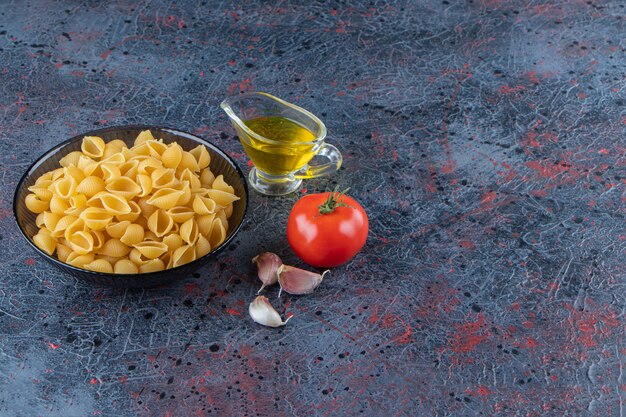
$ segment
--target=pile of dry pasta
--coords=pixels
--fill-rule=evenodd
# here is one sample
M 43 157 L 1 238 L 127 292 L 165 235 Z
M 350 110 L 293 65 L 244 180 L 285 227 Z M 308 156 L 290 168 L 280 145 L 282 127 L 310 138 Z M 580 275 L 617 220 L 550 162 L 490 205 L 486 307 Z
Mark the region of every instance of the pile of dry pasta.
M 71 152 L 59 161 L 60 167 L 44 174 L 36 180 L 25 200 L 26 207 L 37 215 L 36 224 L 40 231 L 33 237 L 34 244 L 50 256 L 56 252 L 57 259 L 73 266 L 93 271 L 124 274 L 143 273 L 172 268 L 192 261 L 206 254 L 225 240 L 234 202 L 239 199 L 231 186 L 226 183 L 222 175 L 216 177 L 209 167 L 211 158 L 205 146 L 201 145 L 187 152 L 176 142 L 167 144 L 155 139 L 150 131 L 140 132 L 131 149 L 120 139 L 105 143 L 102 138 L 93 136 L 84 137 L 80 151 Z

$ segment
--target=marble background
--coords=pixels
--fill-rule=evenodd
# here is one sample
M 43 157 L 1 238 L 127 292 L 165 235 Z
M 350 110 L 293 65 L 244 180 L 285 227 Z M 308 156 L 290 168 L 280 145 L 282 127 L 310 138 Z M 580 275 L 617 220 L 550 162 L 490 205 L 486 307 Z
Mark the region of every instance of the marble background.
M 401 1 L 110 1 L 0 1 L 0 416 L 455 416 L 622 416 L 626 410 L 625 257 L 626 112 L 625 5 L 622 1 L 445 0 Z M 332 178 L 308 181 L 301 193 L 275 199 L 253 194 L 246 224 L 228 250 L 194 276 L 165 288 L 122 290 L 90 286 L 48 267 L 20 237 L 12 215 L 12 194 L 21 175 L 40 154 L 69 137 L 98 127 L 135 123 L 169 126 L 198 134 L 226 150 L 247 171 L 251 167 L 219 104 L 224 97 L 246 91 L 267 91 L 313 111 L 328 125 L 329 140 L 344 152 L 345 166 Z M 246 313 L 259 285 L 249 258 L 262 251 L 275 251 L 288 263 L 303 266 L 287 245 L 284 229 L 290 208 L 302 194 L 330 190 L 338 183 L 352 187 L 350 192 L 369 212 L 371 230 L 366 247 L 350 264 L 336 268 L 312 296 L 278 296 L 275 287 L 267 294 L 280 311 L 294 316 L 287 327 L 276 330 L 257 326 Z

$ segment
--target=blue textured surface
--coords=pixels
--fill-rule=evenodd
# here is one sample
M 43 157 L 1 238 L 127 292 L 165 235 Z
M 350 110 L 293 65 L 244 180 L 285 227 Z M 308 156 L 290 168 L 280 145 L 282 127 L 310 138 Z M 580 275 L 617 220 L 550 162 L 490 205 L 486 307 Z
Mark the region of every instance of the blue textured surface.
M 0 2 L 0 246 L 0 416 L 341 416 L 622 416 L 626 410 L 625 266 L 626 100 L 624 2 L 436 1 L 412 2 L 168 2 L 158 0 L 147 2 Z M 41 153 L 68 137 L 101 126 L 134 123 L 165 125 L 196 133 L 223 148 L 248 170 L 247 160 L 218 104 L 227 95 L 249 90 L 266 91 L 313 111 L 327 123 L 330 141 L 344 151 L 345 165 L 334 178 L 308 181 L 305 192 L 326 191 L 337 183 L 348 186 L 370 215 L 371 234 L 365 249 L 349 265 L 335 269 L 313 295 L 278 299 L 275 287 L 267 293 L 275 306 L 295 317 L 279 331 L 255 325 L 246 314 L 258 286 L 250 259 L 260 251 L 273 250 L 288 263 L 302 266 L 290 251 L 283 233 L 288 211 L 299 195 L 271 199 L 253 194 L 248 222 L 231 248 L 196 276 L 170 287 L 127 291 L 91 287 L 49 268 L 22 241 L 10 214 L 12 192 L 21 174 Z

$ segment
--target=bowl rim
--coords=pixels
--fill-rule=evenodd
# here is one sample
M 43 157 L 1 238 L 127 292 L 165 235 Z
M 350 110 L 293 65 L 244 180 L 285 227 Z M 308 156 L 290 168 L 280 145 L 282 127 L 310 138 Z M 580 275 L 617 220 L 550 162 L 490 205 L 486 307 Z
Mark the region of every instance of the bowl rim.
M 249 205 L 249 191 L 245 175 L 238 165 L 226 152 L 216 145 L 196 135 L 173 128 L 162 126 L 138 124 L 116 125 L 89 131 L 74 136 L 56 145 L 45 152 L 28 167 L 18 182 L 13 195 L 13 216 L 19 231 L 32 248 L 47 260 L 62 268 L 67 268 L 78 273 L 91 275 L 95 277 L 120 278 L 134 278 L 144 280 L 169 271 L 173 272 L 191 267 L 196 264 L 200 267 L 209 257 L 219 254 L 232 241 L 243 225 L 246 217 Z M 229 237 L 214 250 L 191 262 L 172 268 L 144 273 L 128 274 L 121 274 L 93 271 L 77 267 L 61 261 L 53 256 L 47 254 L 35 245 L 33 241 L 29 238 L 18 220 L 17 207 L 18 194 L 28 176 L 36 165 L 50 157 L 60 149 L 69 144 L 80 140 L 86 136 L 97 136 L 102 133 L 126 129 L 134 129 L 162 131 L 175 135 L 184 137 L 208 146 L 229 162 L 233 167 L 242 181 L 245 195 L 245 203 L 242 218 Z

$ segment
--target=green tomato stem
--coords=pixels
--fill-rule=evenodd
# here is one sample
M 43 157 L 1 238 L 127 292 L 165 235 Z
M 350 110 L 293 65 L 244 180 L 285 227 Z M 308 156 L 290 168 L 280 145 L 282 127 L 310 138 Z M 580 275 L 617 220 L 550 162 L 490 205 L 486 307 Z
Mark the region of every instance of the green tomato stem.
M 330 193 L 327 199 L 324 203 L 319 206 L 319 212 L 323 215 L 332 213 L 336 207 L 345 206 L 347 207 L 348 205 L 338 200 L 345 194 L 345 193 L 349 191 L 349 187 L 345 189 L 345 190 L 341 192 L 337 192 L 338 186 L 337 186 L 334 191 Z

